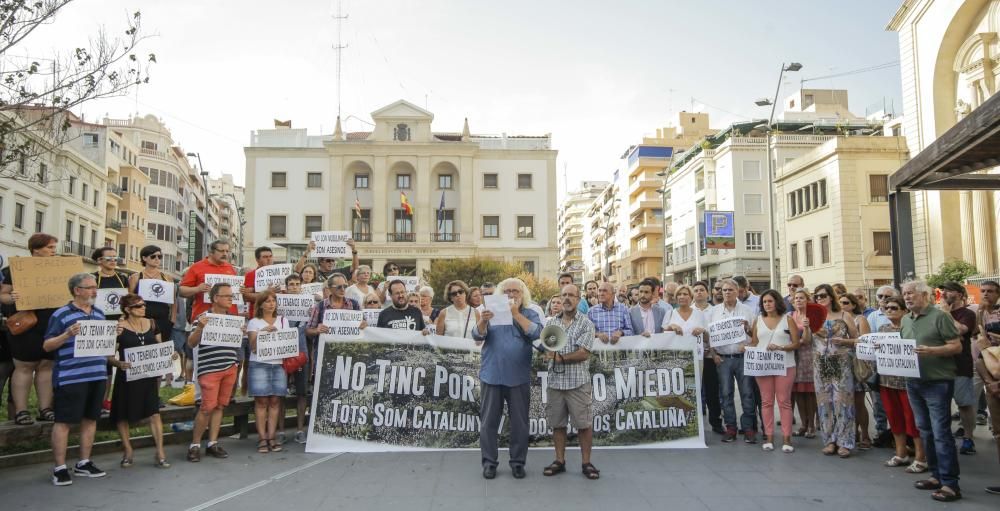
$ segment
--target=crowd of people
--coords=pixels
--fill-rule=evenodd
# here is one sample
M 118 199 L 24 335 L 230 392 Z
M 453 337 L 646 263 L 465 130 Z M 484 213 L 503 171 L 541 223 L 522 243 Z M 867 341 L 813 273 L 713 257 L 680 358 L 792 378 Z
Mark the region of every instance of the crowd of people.
M 89 459 L 97 422 L 106 413 L 122 437 L 122 469 L 134 464 L 128 428 L 147 420 L 156 444 L 153 465 L 170 468 L 164 447 L 159 394 L 160 378 L 127 379 L 124 349 L 164 342 L 173 343 L 181 370 L 175 381 L 195 384 L 199 404 L 186 460 L 198 463 L 204 454 L 217 458 L 229 457 L 219 438 L 224 409 L 240 389 L 253 398 L 260 455 L 285 449 L 286 396 L 296 395 L 296 443 L 306 442 L 305 418 L 320 336 L 330 331 L 323 318 L 327 310 L 381 309 L 373 326 L 466 338 L 481 345 L 482 476 L 496 478 L 497 430 L 505 405 L 510 418 L 510 467 L 515 478 L 524 477 L 527 452 L 532 346 L 545 325 L 560 325 L 567 333 L 567 345 L 543 356 L 565 369 L 548 375 L 547 419 L 554 436 L 556 459 L 542 471 L 547 477 L 564 472 L 567 426 L 576 427 L 583 456 L 582 473 L 590 480 L 601 475 L 591 461 L 591 395 L 588 358 L 594 343 L 617 343 L 624 337 L 670 333 L 697 338 L 702 372 L 702 394 L 708 427 L 726 442 L 761 443 L 764 451 L 796 452 L 797 438 L 819 438 L 822 454 L 844 458 L 876 446 L 894 449 L 884 465 L 923 475 L 914 485 L 944 502 L 960 499 L 959 456 L 976 454 L 973 431 L 990 420 L 994 438 L 1000 433 L 1000 376 L 981 354 L 1000 345 L 1000 283 L 980 283 L 981 303 L 970 306 L 966 285 L 950 282 L 936 290 L 919 281 L 878 288 L 872 307 L 864 290 L 849 291 L 841 284 L 823 283 L 808 289 L 800 275 L 790 276 L 785 295 L 771 288 L 758 294 L 743 276 L 683 284 L 650 277 L 628 287 L 590 280 L 578 286 L 569 273 L 557 276 L 559 293 L 534 301 L 525 283 L 513 278 L 498 283 L 453 281 L 441 288 L 447 307 L 434 307 L 435 290 L 425 285 L 412 289 L 399 279 L 400 265 L 391 262 L 382 267 L 386 280 L 375 286 L 371 267 L 361 264 L 353 241 L 351 265 L 337 269 L 335 259 L 321 258 L 313 265 L 304 254 L 283 283 L 255 291 L 256 268 L 244 274 L 242 289 L 224 282 L 208 283 L 206 275 L 237 275 L 226 240 L 210 244 L 206 258 L 191 265 L 177 283 L 161 269 L 163 252 L 154 244 L 141 249 L 142 270 L 128 275 L 117 268 L 116 250 L 107 246 L 94 252 L 99 271 L 75 275 L 68 281 L 69 303 L 61 308 L 34 310 L 32 325 L 18 323 L 18 284 L 7 267 L 1 274 L 0 301 L 7 324 L 0 346 L 0 390 L 10 376 L 8 414 L 18 426 L 52 420 L 53 484 L 72 484 L 72 477 L 100 477 L 106 474 Z M 920 377 L 880 375 L 872 362 L 857 357 L 863 335 L 897 331 L 902 339 L 915 339 Z M 116 320 L 118 357 L 74 357 L 74 343 L 81 319 Z M 201 343 L 210 314 L 246 316 L 243 348 Z M 290 327 L 299 330 L 299 353 L 288 360 L 266 360 L 257 357 L 258 336 Z M 280 315 L 277 293 L 296 294 L 312 283 L 322 283 L 307 321 L 292 321 Z M 752 377 L 743 373 L 746 349 L 785 352 L 785 374 Z M 734 318 L 744 326 L 741 341 L 713 347 L 709 325 Z M 495 311 L 485 306 L 486 295 L 505 294 L 513 320 L 510 324 L 491 324 Z M 57 238 L 39 232 L 28 240 L 32 257 L 56 256 Z M 70 467 L 65 460 L 70 425 L 80 426 L 80 460 Z M 109 289 L 121 293 L 118 310 L 105 311 L 95 306 L 95 297 Z M 257 269 L 274 264 L 272 250 L 264 246 L 255 251 Z M 34 418 L 27 404 L 33 387 L 39 408 Z

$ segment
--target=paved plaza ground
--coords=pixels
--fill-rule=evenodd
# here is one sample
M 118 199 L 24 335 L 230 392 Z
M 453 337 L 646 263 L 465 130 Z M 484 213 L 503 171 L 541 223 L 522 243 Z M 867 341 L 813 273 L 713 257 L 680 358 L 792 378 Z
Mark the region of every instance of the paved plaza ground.
M 587 481 L 580 473 L 579 451 L 568 456 L 568 472 L 552 478 L 541 475 L 542 467 L 553 459 L 552 450 L 532 450 L 528 457 L 528 479 L 514 480 L 503 461 L 496 480 L 487 481 L 481 478 L 478 452 L 442 452 L 366 454 L 305 454 L 302 445 L 291 443 L 285 452 L 263 455 L 255 453 L 255 438 L 224 441 L 231 455 L 226 461 L 207 458 L 195 465 L 184 461 L 185 447 L 177 445 L 167 447 L 173 467 L 165 471 L 152 467 L 153 450 L 137 450 L 134 468 L 119 469 L 117 455 L 100 455 L 94 461 L 110 475 L 101 479 L 75 478 L 73 486 L 58 488 L 51 486 L 49 463 L 0 470 L 0 509 L 11 510 L 242 510 L 302 511 L 315 510 L 501 510 L 570 509 L 611 511 L 670 510 L 783 511 L 818 511 L 959 509 L 983 511 L 1000 509 L 1000 497 L 984 493 L 984 486 L 1000 484 L 996 447 L 983 427 L 977 433 L 978 455 L 961 457 L 963 500 L 954 504 L 937 503 L 911 485 L 918 478 L 881 465 L 891 451 L 877 448 L 844 460 L 819 454 L 820 440 L 799 439 L 796 453 L 762 452 L 760 445 L 720 444 L 718 436 L 708 432 L 708 449 L 678 450 L 596 450 L 593 461 L 602 472 L 600 481 Z

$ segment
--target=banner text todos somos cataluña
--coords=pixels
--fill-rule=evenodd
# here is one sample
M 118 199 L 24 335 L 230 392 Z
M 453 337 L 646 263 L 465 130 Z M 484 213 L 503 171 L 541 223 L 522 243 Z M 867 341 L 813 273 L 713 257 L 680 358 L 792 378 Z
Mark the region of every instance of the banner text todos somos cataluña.
M 477 449 L 479 444 L 480 350 L 473 340 L 369 327 L 356 340 L 325 340 L 319 351 L 307 452 L 367 452 L 433 449 Z M 623 337 L 616 346 L 597 342 L 588 363 L 591 373 L 594 447 L 705 447 L 700 420 L 700 367 L 695 363 L 693 339 L 658 333 L 650 337 L 635 336 Z M 535 354 L 529 412 L 532 447 L 551 447 L 551 432 L 545 417 L 548 381 L 554 376 L 539 354 Z M 503 446 L 510 432 L 506 419 L 501 423 L 500 440 Z

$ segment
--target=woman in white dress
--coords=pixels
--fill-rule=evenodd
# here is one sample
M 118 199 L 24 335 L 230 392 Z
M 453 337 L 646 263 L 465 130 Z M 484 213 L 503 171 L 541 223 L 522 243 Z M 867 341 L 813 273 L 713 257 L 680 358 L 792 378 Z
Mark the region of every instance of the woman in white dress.
M 472 339 L 472 332 L 479 320 L 479 312 L 467 303 L 469 291 L 467 284 L 459 280 L 447 283 L 445 290 L 445 298 L 451 305 L 440 311 L 436 319 L 436 330 L 439 335 Z
M 707 328 L 707 320 L 703 312 L 693 306 L 694 294 L 691 286 L 681 285 L 675 293 L 676 308 L 667 311 L 662 324 L 664 332 L 672 332 L 679 335 L 696 337 L 698 348 L 696 354 L 696 360 L 701 361 L 703 357 L 703 343 L 702 338 Z

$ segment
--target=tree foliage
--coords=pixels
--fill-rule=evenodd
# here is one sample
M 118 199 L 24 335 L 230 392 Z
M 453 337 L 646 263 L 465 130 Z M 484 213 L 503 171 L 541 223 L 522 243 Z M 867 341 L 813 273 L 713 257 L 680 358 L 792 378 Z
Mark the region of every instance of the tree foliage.
M 141 14 L 136 12 L 127 17 L 123 34 L 112 38 L 103 27 L 89 41 L 68 51 L 45 56 L 19 54 L 30 35 L 41 26 L 54 23 L 59 12 L 74 0 L 0 0 L 0 178 L 32 180 L 36 176 L 22 175 L 16 168 L 67 141 L 70 135 L 70 110 L 92 100 L 125 95 L 131 88 L 149 82 L 148 68 L 157 59 L 153 53 L 140 54 L 139 46 L 148 38 L 141 32 Z
M 550 279 L 537 279 L 533 274 L 526 272 L 523 266 L 519 263 L 489 258 L 474 257 L 465 259 L 448 259 L 432 261 L 431 268 L 423 272 L 422 281 L 435 290 L 435 306 L 448 305 L 444 294 L 446 283 L 456 280 L 461 280 L 470 286 L 480 286 L 486 282 L 497 284 L 504 279 L 514 277 L 519 278 L 525 282 L 531 293 L 533 300 L 537 302 L 554 294 L 558 285 Z
M 963 260 L 954 259 L 943 263 L 939 268 L 937 273 L 928 275 L 926 277 L 927 284 L 933 288 L 937 288 L 947 282 L 951 281 L 959 283 L 963 283 L 967 278 L 977 274 L 978 270 L 974 265 Z

